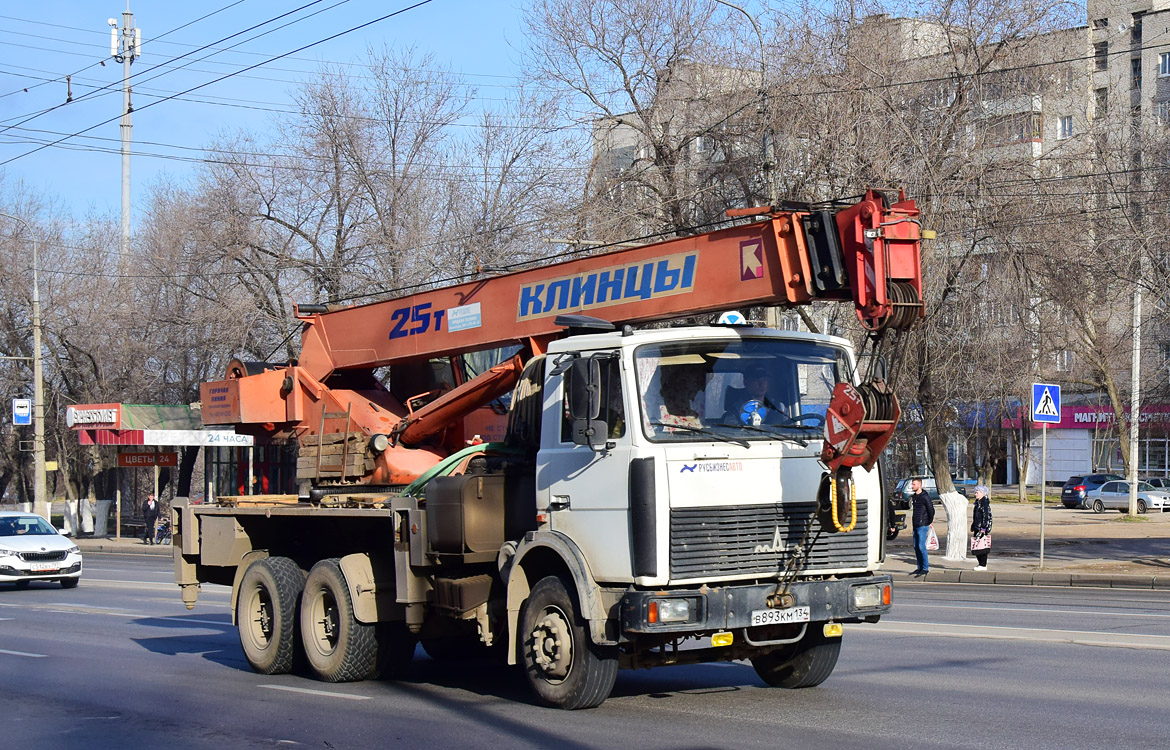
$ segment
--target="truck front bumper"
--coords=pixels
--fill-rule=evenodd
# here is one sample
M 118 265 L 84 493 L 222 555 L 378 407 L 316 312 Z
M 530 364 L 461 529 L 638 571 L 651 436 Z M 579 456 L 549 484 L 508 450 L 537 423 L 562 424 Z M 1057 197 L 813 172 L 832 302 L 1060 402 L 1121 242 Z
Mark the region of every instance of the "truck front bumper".
M 623 596 L 621 604 L 622 631 L 629 634 L 674 633 L 691 633 L 729 630 L 759 626 L 759 619 L 767 620 L 764 624 L 835 621 L 840 622 L 875 621 L 891 609 L 892 578 L 887 574 L 846 579 L 794 582 L 785 589 L 781 583 L 650 591 L 630 591 Z

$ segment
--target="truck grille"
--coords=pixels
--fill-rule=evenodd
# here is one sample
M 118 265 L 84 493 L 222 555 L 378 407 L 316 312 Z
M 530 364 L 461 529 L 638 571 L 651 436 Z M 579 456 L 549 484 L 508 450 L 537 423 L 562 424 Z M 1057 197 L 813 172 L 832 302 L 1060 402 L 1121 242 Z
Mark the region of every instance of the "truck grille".
M 858 520 L 855 528 L 847 534 L 824 528 L 815 513 L 816 503 L 787 503 L 731 507 L 671 509 L 670 577 L 675 580 L 705 577 L 722 574 L 771 573 L 782 570 L 792 557 L 798 555 L 797 549 L 805 538 L 813 545 L 804 571 L 865 567 L 867 562 L 868 541 L 867 504 L 864 499 L 857 499 Z
M 52 551 L 48 552 L 24 552 L 19 554 L 22 560 L 28 562 L 45 562 L 60 561 L 65 559 L 67 554 L 65 551 Z

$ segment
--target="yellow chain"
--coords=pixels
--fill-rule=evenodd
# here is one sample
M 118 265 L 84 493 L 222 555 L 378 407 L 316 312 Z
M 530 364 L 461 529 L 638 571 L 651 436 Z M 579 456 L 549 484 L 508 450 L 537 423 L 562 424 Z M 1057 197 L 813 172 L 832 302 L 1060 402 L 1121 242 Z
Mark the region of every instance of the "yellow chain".
M 851 521 L 848 527 L 845 527 L 840 524 L 837 513 L 837 481 L 835 477 L 830 474 L 830 490 L 831 512 L 833 523 L 837 530 L 846 533 L 852 531 L 855 527 L 858 519 L 856 495 L 856 485 L 851 481 L 849 482 L 851 507 Z

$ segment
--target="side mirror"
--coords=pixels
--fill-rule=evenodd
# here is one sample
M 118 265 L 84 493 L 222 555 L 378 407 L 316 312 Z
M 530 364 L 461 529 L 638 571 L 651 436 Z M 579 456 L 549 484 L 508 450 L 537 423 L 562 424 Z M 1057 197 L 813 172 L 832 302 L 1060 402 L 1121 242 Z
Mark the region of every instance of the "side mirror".
M 568 378 L 568 394 L 569 410 L 572 421 L 572 439 L 576 445 L 588 445 L 595 448 L 602 447 L 606 444 L 608 428 L 606 421 L 599 419 L 601 404 L 601 380 L 600 365 L 597 359 L 590 357 L 574 359 L 569 367 Z
M 600 414 L 601 379 L 599 362 L 592 357 L 573 359 L 569 369 L 569 411 L 572 419 L 596 420 Z

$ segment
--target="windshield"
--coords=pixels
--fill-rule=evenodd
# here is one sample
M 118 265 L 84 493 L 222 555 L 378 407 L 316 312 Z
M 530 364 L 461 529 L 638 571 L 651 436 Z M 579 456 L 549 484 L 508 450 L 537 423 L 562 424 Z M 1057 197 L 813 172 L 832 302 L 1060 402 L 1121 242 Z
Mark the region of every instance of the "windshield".
M 688 442 L 732 439 L 736 441 L 783 438 L 806 442 L 819 438 L 833 387 L 848 376 L 848 359 L 844 350 L 818 342 L 765 338 L 689 341 L 640 346 L 634 354 L 643 429 L 648 438 L 657 441 Z
M 0 537 L 5 537 L 31 535 L 56 535 L 56 531 L 49 523 L 39 516 L 31 515 L 27 516 L 0 518 Z

